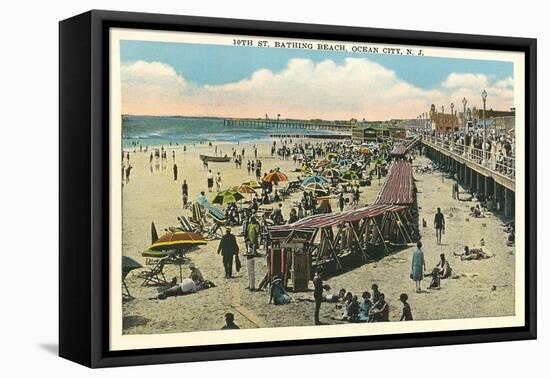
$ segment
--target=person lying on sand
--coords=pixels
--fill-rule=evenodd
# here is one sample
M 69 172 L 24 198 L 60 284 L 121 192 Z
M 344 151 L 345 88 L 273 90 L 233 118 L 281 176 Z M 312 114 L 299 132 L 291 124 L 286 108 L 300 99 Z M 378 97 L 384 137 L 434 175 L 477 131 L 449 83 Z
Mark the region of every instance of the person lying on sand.
M 491 256 L 485 252 L 480 248 L 473 248 L 471 249 L 467 246 L 464 247 L 464 251 L 463 253 L 459 253 L 453 252 L 454 256 L 459 256 L 463 261 L 466 260 L 466 261 L 471 260 L 478 260 L 490 258 Z
M 169 297 L 174 296 L 180 296 L 190 294 L 196 292 L 197 288 L 195 282 L 191 279 L 183 279 L 180 285 L 177 284 L 159 293 L 156 297 L 150 298 L 151 299 L 159 299 L 163 300 Z M 172 280 L 172 285 L 174 282 Z
M 171 282 L 169 288 L 161 292 L 155 297 L 149 299 L 160 299 L 162 300 L 172 296 L 179 296 L 191 294 L 200 291 L 217 286 L 212 282 L 203 278 L 201 281 L 195 281 L 191 278 L 183 279 L 181 283 L 177 285 L 177 280 L 175 277 Z

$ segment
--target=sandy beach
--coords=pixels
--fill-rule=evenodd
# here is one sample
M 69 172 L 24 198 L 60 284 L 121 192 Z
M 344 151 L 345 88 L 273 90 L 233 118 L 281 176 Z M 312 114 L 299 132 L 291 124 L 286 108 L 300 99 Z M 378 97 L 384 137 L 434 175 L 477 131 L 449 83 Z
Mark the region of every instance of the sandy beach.
M 420 227 L 428 270 L 437 264 L 440 253 L 445 253 L 453 269 L 454 278 L 443 280 L 441 289 L 414 293 L 414 283 L 409 277 L 413 245 L 377 261 L 368 263 L 330 278 L 327 282 L 335 293 L 341 287 L 359 296 L 376 282 L 390 304 L 390 321 L 398 320 L 401 313 L 400 293 L 407 293 L 415 320 L 502 316 L 514 314 L 514 248 L 506 246 L 506 234 L 501 219 L 489 214 L 484 218 L 469 218 L 472 202 L 453 200 L 451 194 L 452 180 L 435 173 L 425 174 L 415 173 L 420 221 L 426 220 L 427 228 Z M 294 300 L 288 305 L 277 306 L 268 304 L 269 291 L 251 292 L 245 289 L 247 282 L 246 265 L 231 279 L 225 279 L 221 258 L 216 252 L 219 242 L 215 240 L 188 253 L 187 257 L 200 268 L 205 278 L 214 282 L 216 287 L 190 295 L 159 300 L 149 300 L 157 294 L 157 287 L 142 287 L 138 269 L 132 272 L 125 280 L 134 299 L 123 302 L 123 334 L 143 334 L 200 331 L 218 329 L 223 326 L 225 312 L 235 313 L 235 323 L 244 328 L 313 325 L 313 292 L 290 293 Z M 177 216 L 190 215 L 190 210 L 182 210 L 181 185 L 185 178 L 189 185 L 189 201 L 195 201 L 201 190 L 206 190 L 206 171 L 198 154 L 213 155 L 214 147 L 202 144 L 188 147 L 185 153 L 182 146 L 168 148 L 167 168 L 149 164 L 149 152 L 130 152 L 130 162 L 133 168 L 129 182 L 123 186 L 123 254 L 133 258 L 145 266 L 145 258 L 140 255 L 151 243 L 150 222 L 154 221 L 160 234 L 165 227 L 177 225 Z M 213 174 L 222 173 L 222 190 L 255 178 L 247 174 L 246 161 L 253 158 L 252 144 L 215 144 L 222 153 L 232 156 L 232 148 L 246 150 L 242 168 L 236 168 L 234 163 L 209 163 Z M 277 167 L 288 175 L 291 181 L 301 174 L 292 172 L 293 162 L 270 154 L 270 142 L 257 145 L 264 172 Z M 461 252 L 465 245 L 478 248 L 482 237 L 485 241 L 485 248 L 495 257 L 478 261 L 462 261 L 452 253 Z M 438 206 L 445 215 L 447 226 L 442 245 L 436 245 L 433 217 Z M 341 323 L 342 310 L 326 302 L 321 308 L 321 321 L 331 324 Z M 372 186 L 361 188 L 360 206 L 372 203 L 384 179 L 373 181 Z M 255 258 L 256 280 L 260 280 L 266 272 L 266 258 Z M 283 213 L 287 218 L 292 205 L 303 194 L 299 191 L 283 202 Z M 178 265 L 168 265 L 165 270 L 167 279 L 180 276 Z M 178 166 L 178 180 L 174 182 L 172 170 L 172 149 L 176 151 L 176 162 Z M 425 157 L 417 157 L 412 166 L 423 166 L 429 162 Z M 244 248 L 243 237 L 237 237 L 242 254 Z M 183 265 L 184 278 L 189 274 L 189 268 Z M 423 289 L 429 284 L 429 279 L 425 278 L 422 283 Z M 336 197 L 332 204 L 333 211 L 337 211 Z M 234 233 L 240 235 L 240 227 L 233 227 Z M 214 193 L 206 193 L 209 199 L 213 198 Z

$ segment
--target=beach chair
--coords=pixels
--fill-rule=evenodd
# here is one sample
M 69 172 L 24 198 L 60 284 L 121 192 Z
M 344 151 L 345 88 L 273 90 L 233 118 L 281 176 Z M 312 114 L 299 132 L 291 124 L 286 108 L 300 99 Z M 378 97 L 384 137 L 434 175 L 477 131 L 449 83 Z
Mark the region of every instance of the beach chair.
M 144 279 L 141 286 L 153 286 L 164 285 L 168 284 L 168 283 L 164 274 L 164 267 L 166 262 L 165 259 L 161 259 L 154 267 L 146 271 L 140 273 L 140 277 Z
M 194 230 L 193 226 L 188 218 L 184 216 L 181 216 L 177 218 L 180 224 L 183 231 L 194 231 Z

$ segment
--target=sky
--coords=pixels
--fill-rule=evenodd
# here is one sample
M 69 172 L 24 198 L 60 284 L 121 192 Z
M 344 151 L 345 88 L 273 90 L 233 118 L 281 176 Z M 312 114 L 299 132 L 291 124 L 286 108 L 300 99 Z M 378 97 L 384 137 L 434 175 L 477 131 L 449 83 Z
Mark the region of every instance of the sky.
M 506 62 L 412 56 L 348 53 L 304 50 L 136 41 L 121 41 L 121 56 L 122 112 L 128 114 L 251 117 L 275 117 L 278 113 L 283 118 L 363 119 L 376 120 L 395 118 L 414 118 L 422 112 L 427 111 L 431 103 L 450 109 L 450 103 L 455 102 L 455 109 L 462 108 L 461 101 L 465 96 L 473 107 L 481 105 L 480 92 L 485 88 L 488 93 L 488 108 L 507 109 L 513 106 L 513 64 Z

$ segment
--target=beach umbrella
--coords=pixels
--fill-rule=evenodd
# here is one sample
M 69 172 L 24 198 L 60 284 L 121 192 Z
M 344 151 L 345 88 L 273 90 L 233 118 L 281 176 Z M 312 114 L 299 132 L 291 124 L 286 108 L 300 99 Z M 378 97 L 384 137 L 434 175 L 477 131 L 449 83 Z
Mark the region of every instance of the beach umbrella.
M 340 172 L 338 169 L 334 168 L 327 168 L 329 169 L 325 169 L 322 173 L 322 176 L 329 179 L 333 179 L 339 177 L 341 173 Z
M 345 180 L 346 181 L 350 181 L 359 179 L 358 174 L 353 171 L 349 170 L 351 171 L 347 171 L 342 174 L 341 179 Z
M 140 254 L 144 257 L 149 258 L 154 258 L 159 259 L 167 257 L 174 254 L 176 250 L 153 250 L 149 249 L 144 251 Z
M 243 194 L 257 194 L 256 190 L 249 185 L 243 184 L 242 185 L 236 186 L 231 189 L 233 191 Z
M 328 189 L 322 184 L 320 183 L 312 182 L 304 186 L 304 191 L 307 192 L 311 192 L 325 195 L 328 193 Z
M 278 182 L 287 181 L 288 179 L 288 177 L 283 173 L 279 171 L 274 171 L 276 172 L 272 172 L 266 175 L 263 180 L 267 182 L 278 183 Z
M 326 159 L 321 159 L 323 160 L 318 161 L 316 165 L 317 168 L 321 168 L 326 166 L 326 165 L 330 164 L 330 160 Z
M 212 203 L 216 204 L 223 205 L 231 203 L 235 203 L 244 198 L 244 197 L 241 193 L 231 190 L 226 190 L 224 191 L 218 192 L 215 196 L 212 201 Z
M 129 272 L 135 269 L 136 269 L 142 268 L 142 265 L 135 260 L 127 256 L 122 256 L 122 283 L 126 291 L 128 297 L 132 298 L 132 295 L 131 295 L 125 282 L 125 279 Z
M 316 183 L 325 184 L 323 183 L 328 183 L 328 181 L 325 177 L 321 176 L 310 176 L 303 180 L 303 181 L 301 185 L 304 187 L 313 182 Z
M 178 231 L 176 232 L 171 232 L 167 233 L 162 236 L 154 243 L 148 248 L 151 250 L 169 250 L 189 248 L 195 246 L 207 244 L 207 241 L 199 234 L 195 232 L 183 231 Z
M 139 269 L 143 266 L 138 262 L 130 257 L 126 256 L 122 256 L 122 274 L 123 280 L 129 272 L 135 269 Z
M 302 165 L 300 168 L 300 171 L 303 173 L 309 174 L 313 174 L 313 172 L 312 168 L 306 165 Z
M 338 164 L 340 165 L 338 166 L 344 166 L 349 165 L 353 163 L 352 160 L 348 159 L 344 159 L 340 160 Z
M 360 153 L 361 153 L 365 155 L 371 154 L 370 153 L 370 149 L 367 147 L 363 147 L 360 149 Z
M 258 181 L 254 180 L 250 180 L 250 181 L 242 183 L 242 185 L 246 185 L 249 186 L 254 189 L 258 189 L 261 188 L 261 184 Z
M 151 243 L 153 243 L 157 241 L 158 239 L 158 235 L 154 222 L 152 222 L 151 225 L 151 239 L 152 239 Z
M 331 152 L 326 155 L 327 159 L 337 158 L 336 157 L 338 156 L 337 153 L 333 152 Z

